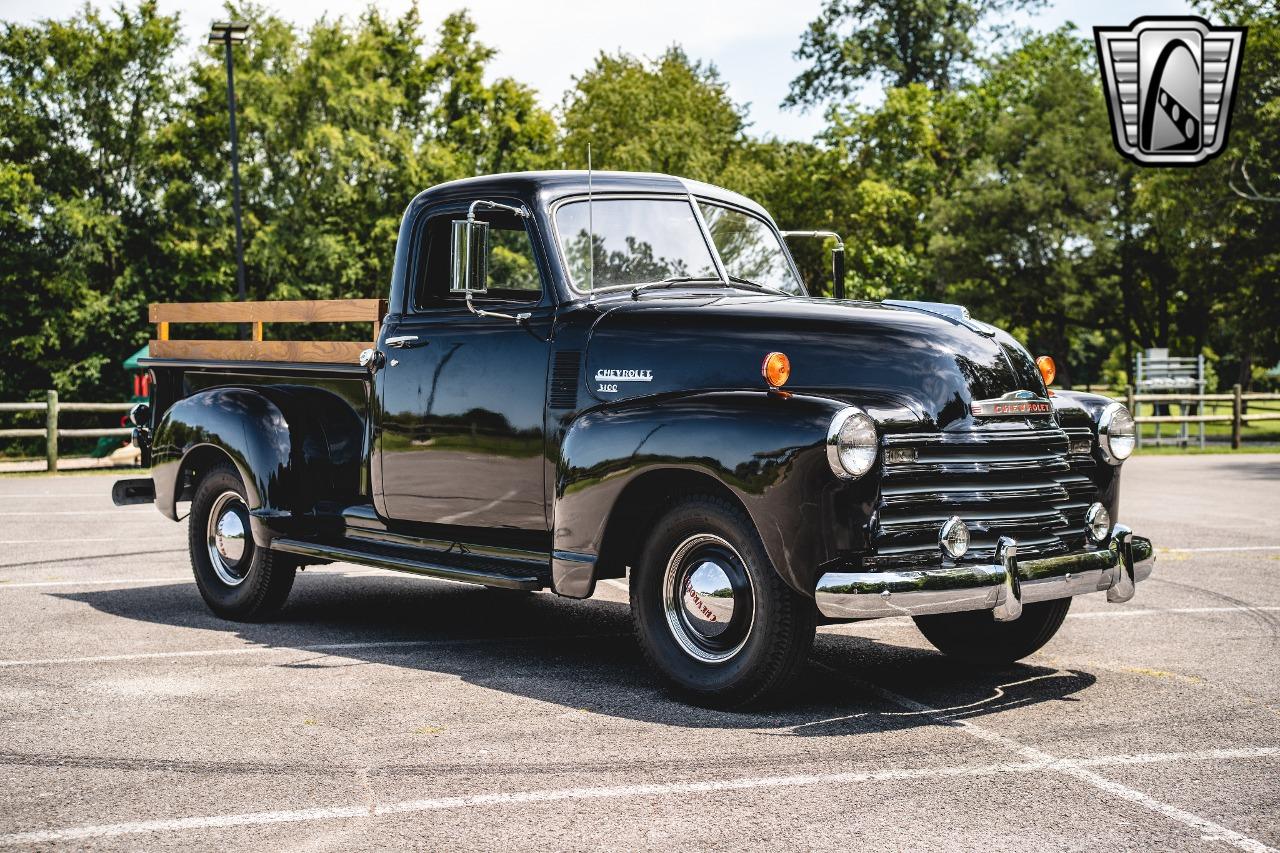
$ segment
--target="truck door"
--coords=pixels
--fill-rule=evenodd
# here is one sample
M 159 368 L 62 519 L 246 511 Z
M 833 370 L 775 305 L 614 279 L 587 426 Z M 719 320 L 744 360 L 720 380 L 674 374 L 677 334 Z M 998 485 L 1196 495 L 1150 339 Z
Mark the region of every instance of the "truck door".
M 544 493 L 544 418 L 549 342 L 554 305 L 543 279 L 540 246 L 531 220 L 494 210 L 477 214 L 489 222 L 489 293 L 473 298 L 474 305 L 493 311 L 531 314 L 527 324 L 470 313 L 462 297 L 450 294 L 451 220 L 465 218 L 465 203 L 430 211 L 418 233 L 417 252 L 407 282 L 410 301 L 397 325 L 383 334 L 385 362 L 377 375 L 380 407 L 379 454 L 373 464 L 381 464 L 381 510 L 389 520 L 444 526 L 433 534 L 466 542 L 511 541 L 510 532 L 529 532 L 529 544 L 540 543 L 548 532 Z M 399 338 L 402 346 L 388 345 Z

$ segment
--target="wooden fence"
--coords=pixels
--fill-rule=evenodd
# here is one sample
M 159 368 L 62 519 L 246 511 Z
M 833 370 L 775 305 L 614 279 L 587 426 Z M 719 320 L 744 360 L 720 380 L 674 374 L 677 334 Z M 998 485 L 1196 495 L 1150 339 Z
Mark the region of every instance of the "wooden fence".
M 57 391 L 49 390 L 46 394 L 46 402 L 0 403 L 0 412 L 46 412 L 45 426 L 41 428 L 0 429 L 0 438 L 33 438 L 44 437 L 46 442 L 46 465 L 48 471 L 56 471 L 58 459 L 58 442 L 60 438 L 94 438 L 132 435 L 129 427 L 75 429 L 59 428 L 59 416 L 61 412 L 127 412 L 133 407 L 134 403 L 59 402 Z
M 1187 424 L 1232 423 L 1232 448 L 1237 449 L 1241 447 L 1243 425 L 1252 422 L 1280 420 L 1280 411 L 1265 411 L 1245 412 L 1249 402 L 1280 402 L 1280 394 L 1266 393 L 1244 393 L 1238 383 L 1230 393 L 1192 394 L 1175 393 L 1153 394 L 1137 394 L 1132 386 L 1127 387 L 1125 398 L 1127 405 L 1139 427 L 1144 424 Z M 1204 402 L 1228 402 L 1232 404 L 1231 414 L 1188 414 L 1186 410 L 1193 403 L 1198 411 Z M 1181 405 L 1185 411 L 1177 415 L 1140 415 L 1138 406 L 1145 404 Z
M 1232 423 L 1232 447 L 1237 449 L 1241 446 L 1243 425 L 1251 422 L 1280 420 L 1280 411 L 1245 412 L 1249 402 L 1280 402 L 1280 394 L 1258 393 L 1244 393 L 1237 384 L 1231 393 L 1203 394 L 1137 394 L 1132 386 L 1127 387 L 1122 395 L 1108 389 L 1095 389 L 1095 392 L 1123 398 L 1140 428 L 1144 424 L 1183 424 Z M 57 391 L 46 391 L 46 402 L 0 403 L 0 412 L 46 412 L 44 428 L 0 429 L 0 438 L 45 438 L 47 471 L 57 471 L 59 438 L 85 438 L 129 436 L 132 428 L 59 428 L 60 412 L 128 412 L 134 403 L 59 402 Z M 1232 402 L 1231 414 L 1140 415 L 1138 406 L 1142 404 L 1178 404 L 1185 407 L 1188 403 Z M 240 358 L 247 354 L 242 350 L 234 354 Z M 234 343 L 252 345 L 252 341 Z M 313 352 L 313 358 L 320 355 L 318 350 Z

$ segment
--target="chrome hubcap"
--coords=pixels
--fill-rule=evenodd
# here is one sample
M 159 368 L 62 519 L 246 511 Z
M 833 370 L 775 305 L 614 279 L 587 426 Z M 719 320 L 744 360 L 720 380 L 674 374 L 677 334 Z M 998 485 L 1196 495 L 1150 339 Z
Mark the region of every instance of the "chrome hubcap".
M 214 502 L 208 517 L 207 532 L 207 544 L 210 561 L 219 579 L 229 586 L 237 586 L 246 578 L 250 561 L 248 557 L 248 512 L 246 506 L 237 492 L 227 491 L 218 496 Z
M 682 649 L 694 658 L 707 663 L 721 663 L 734 657 L 747 642 L 754 620 L 754 599 L 750 576 L 740 556 L 726 540 L 713 534 L 699 534 L 688 539 L 676 548 L 668 562 L 664 578 L 664 600 L 666 620 L 674 638 Z

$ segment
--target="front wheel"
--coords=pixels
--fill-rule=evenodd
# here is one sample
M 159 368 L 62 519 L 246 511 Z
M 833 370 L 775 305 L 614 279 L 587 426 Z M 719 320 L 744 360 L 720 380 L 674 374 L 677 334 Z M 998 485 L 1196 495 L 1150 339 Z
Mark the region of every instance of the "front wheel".
M 1063 623 L 1072 601 L 1070 597 L 1024 605 L 1020 618 L 1009 622 L 994 621 L 991 611 L 984 610 L 913 617 L 916 625 L 929 642 L 945 654 L 980 665 L 995 666 L 1005 665 L 1026 657 L 1043 647 L 1056 633 Z
M 815 604 L 788 587 L 774 570 L 747 514 L 731 502 L 713 496 L 693 496 L 680 501 L 658 521 L 629 582 L 634 631 L 649 661 L 682 696 L 701 704 L 723 707 L 751 704 L 781 690 L 807 656 L 815 634 Z
M 217 616 L 236 621 L 259 621 L 275 615 L 283 605 L 292 587 L 298 563 L 291 557 L 259 547 L 253 542 L 244 486 L 236 469 L 228 463 L 209 470 L 199 481 L 192 500 L 189 522 L 189 547 L 196 583 L 205 603 Z

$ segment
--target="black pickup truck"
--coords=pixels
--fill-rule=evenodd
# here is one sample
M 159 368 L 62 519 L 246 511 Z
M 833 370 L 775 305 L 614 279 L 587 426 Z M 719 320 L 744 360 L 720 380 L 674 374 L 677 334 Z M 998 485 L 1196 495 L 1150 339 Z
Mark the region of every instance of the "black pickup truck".
M 1048 369 L 1008 335 L 952 305 L 815 298 L 807 294 L 781 233 L 765 210 L 740 194 L 672 176 L 622 173 L 547 172 L 480 177 L 436 186 L 415 197 L 403 216 L 387 306 L 376 343 L 349 364 L 153 357 L 151 402 L 133 415 L 152 478 L 117 483 L 117 503 L 151 501 L 174 521 L 189 500 L 190 555 L 200 592 L 215 613 L 233 620 L 265 620 L 282 607 L 301 565 L 343 561 L 504 588 L 588 598 L 601 578 L 628 578 L 635 632 L 650 662 L 680 693 L 697 701 L 734 706 L 777 693 L 808 653 L 818 622 L 908 615 L 941 652 L 998 665 L 1032 654 L 1053 636 L 1075 595 L 1104 590 L 1111 601 L 1127 601 L 1154 564 L 1152 543 L 1118 522 L 1120 465 L 1134 448 L 1135 424 L 1126 408 L 1108 398 L 1047 388 Z

